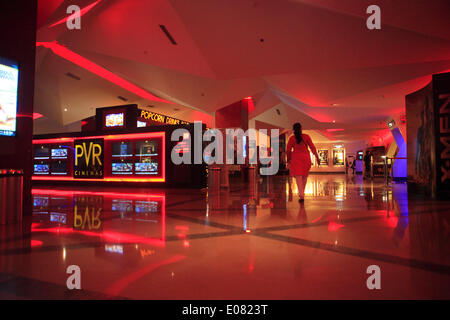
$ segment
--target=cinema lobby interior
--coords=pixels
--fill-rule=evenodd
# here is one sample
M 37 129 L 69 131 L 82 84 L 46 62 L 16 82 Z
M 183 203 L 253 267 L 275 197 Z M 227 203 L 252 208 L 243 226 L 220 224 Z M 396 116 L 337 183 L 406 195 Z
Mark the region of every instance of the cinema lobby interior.
M 348 0 L 15 0 L 0 3 L 0 300 L 450 300 L 450 0 Z

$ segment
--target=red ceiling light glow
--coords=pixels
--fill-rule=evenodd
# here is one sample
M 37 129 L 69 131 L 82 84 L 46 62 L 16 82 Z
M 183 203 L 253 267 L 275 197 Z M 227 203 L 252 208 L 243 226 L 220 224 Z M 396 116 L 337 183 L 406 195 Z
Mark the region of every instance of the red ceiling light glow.
M 334 132 L 343 131 L 345 130 L 341 128 L 337 128 L 335 129 L 326 129 L 327 132 Z
M 249 97 L 246 97 L 242 100 L 246 101 L 247 105 L 247 109 L 249 113 L 253 112 L 255 110 L 254 101 L 253 103 L 253 99 L 250 95 Z
M 159 98 L 155 96 L 143 89 L 122 78 L 115 74 L 100 66 L 85 58 L 70 50 L 64 46 L 59 44 L 55 41 L 51 42 L 37 42 L 36 45 L 51 49 L 55 54 L 105 79 L 142 98 L 153 101 L 157 101 L 172 104 L 172 102 Z

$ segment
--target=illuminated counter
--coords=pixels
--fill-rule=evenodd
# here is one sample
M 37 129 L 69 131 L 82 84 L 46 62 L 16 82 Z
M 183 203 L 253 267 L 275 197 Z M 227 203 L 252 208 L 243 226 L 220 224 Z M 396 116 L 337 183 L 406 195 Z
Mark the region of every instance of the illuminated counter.
M 171 151 L 178 143 L 170 141 L 171 132 L 178 128 L 185 128 L 193 134 L 193 125 L 172 125 L 170 126 L 158 126 L 139 128 L 118 129 L 111 131 L 89 132 L 43 135 L 34 136 L 33 143 L 34 172 L 32 179 L 34 183 L 62 182 L 69 183 L 110 183 L 108 184 L 123 183 L 140 185 L 203 188 L 206 183 L 206 170 L 205 165 L 184 164 L 178 165 L 173 164 L 170 157 Z

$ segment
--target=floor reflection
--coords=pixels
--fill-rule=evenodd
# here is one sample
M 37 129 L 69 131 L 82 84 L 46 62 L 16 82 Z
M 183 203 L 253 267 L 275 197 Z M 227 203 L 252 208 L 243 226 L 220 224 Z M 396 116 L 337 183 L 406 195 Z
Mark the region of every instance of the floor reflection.
M 91 292 L 131 298 L 174 299 L 213 298 L 273 299 L 318 298 L 371 298 L 371 293 L 353 276 L 369 264 L 381 265 L 384 273 L 386 289 L 379 298 L 448 298 L 450 279 L 449 203 L 408 197 L 407 184 L 397 183 L 385 184 L 384 180 L 364 180 L 358 175 L 310 175 L 306 188 L 306 201 L 299 204 L 297 185 L 286 176 L 258 177 L 251 185 L 238 178 L 231 179 L 230 189 L 190 190 L 161 190 L 150 193 L 141 189 L 113 189 L 33 188 L 33 216 L 21 226 L 2 226 L 0 234 L 0 275 L 19 277 L 21 283 L 34 280 L 53 284 L 62 291 L 38 293 L 53 298 L 65 293 L 66 267 L 71 264 L 80 265 L 87 276 L 86 287 Z M 6 287 L 0 282 L 0 298 L 8 287 L 8 294 L 33 298 L 34 293 L 25 286 Z M 266 290 L 269 281 L 274 290 Z M 293 283 L 303 283 L 300 288 Z M 329 275 L 325 282 L 323 274 Z

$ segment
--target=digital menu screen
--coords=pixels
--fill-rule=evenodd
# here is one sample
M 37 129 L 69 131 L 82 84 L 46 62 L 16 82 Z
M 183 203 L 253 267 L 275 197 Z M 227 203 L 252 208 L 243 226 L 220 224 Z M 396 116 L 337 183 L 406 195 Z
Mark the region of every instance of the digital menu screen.
M 17 65 L 5 59 L 0 58 L 0 136 L 15 136 L 16 132 L 17 107 L 18 95 L 18 86 L 19 70 Z
M 107 114 L 105 117 L 105 127 L 109 128 L 112 127 L 120 127 L 124 126 L 124 114 L 123 112 L 121 113 L 115 113 Z
M 49 174 L 49 165 L 47 164 L 34 164 L 34 174 Z
M 49 148 L 41 146 L 42 147 L 39 147 L 35 148 L 34 153 L 34 158 L 37 159 L 49 159 Z
M 148 156 L 157 155 L 158 153 L 158 142 L 156 141 L 150 141 L 146 140 L 148 141 L 137 141 L 135 145 L 136 145 L 136 155 L 141 156 Z
M 67 162 L 63 161 L 55 161 L 57 162 L 53 162 L 51 168 L 51 174 L 54 175 L 66 175 L 67 173 Z
M 60 149 L 51 149 L 51 157 L 54 159 L 66 159 L 67 157 L 67 149 L 63 148 L 58 148 Z
M 132 163 L 129 163 L 121 162 L 119 163 L 112 163 L 112 174 L 131 174 L 133 170 Z
M 148 162 L 139 162 L 135 163 L 135 173 L 138 174 L 157 174 L 158 172 L 158 165 L 157 161 L 153 161 L 155 160 Z
M 132 142 L 116 142 L 112 144 L 112 156 L 115 157 L 129 157 L 133 155 L 133 149 Z

